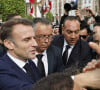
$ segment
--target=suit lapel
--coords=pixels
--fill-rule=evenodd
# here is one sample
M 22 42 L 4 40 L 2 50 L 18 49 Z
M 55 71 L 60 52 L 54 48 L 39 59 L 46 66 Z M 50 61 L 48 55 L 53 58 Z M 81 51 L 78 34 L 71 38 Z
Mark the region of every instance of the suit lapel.
M 53 69 L 53 65 L 54 59 L 53 55 L 54 57 L 53 52 L 53 51 L 51 47 L 53 46 L 51 46 L 47 49 L 47 53 L 48 65 L 48 74 L 49 74 L 54 71 L 52 71 Z
M 80 46 L 79 48 L 80 45 L 79 40 L 73 49 L 70 55 L 68 60 L 67 65 L 71 65 L 72 64 L 77 65 L 79 63 L 80 53 Z
M 17 64 L 12 61 L 6 54 L 4 57 L 5 62 L 10 66 L 8 67 L 12 69 L 10 69 L 11 71 L 11 73 L 13 73 L 19 78 L 22 80 L 23 78 L 24 81 L 28 81 L 33 83 L 35 81 L 32 81 L 32 80 L 21 68 L 17 66 Z
M 59 40 L 59 42 L 58 46 L 61 50 L 62 53 L 64 42 L 64 36 L 62 34 L 61 37 Z

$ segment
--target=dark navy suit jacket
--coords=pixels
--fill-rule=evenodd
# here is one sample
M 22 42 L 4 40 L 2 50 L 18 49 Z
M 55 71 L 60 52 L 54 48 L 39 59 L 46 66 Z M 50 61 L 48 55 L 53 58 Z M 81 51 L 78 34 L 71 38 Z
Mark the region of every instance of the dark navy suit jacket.
M 60 49 L 55 46 L 51 45 L 47 50 L 47 54 L 48 64 L 48 74 L 54 73 L 55 72 L 59 72 L 64 70 L 63 62 L 62 61 L 62 57 L 60 51 L 61 53 Z
M 33 62 L 33 66 L 34 78 L 34 81 L 21 69 L 6 55 L 5 55 L 1 58 L 0 59 L 0 90 L 25 90 L 23 89 L 27 90 L 30 89 L 35 82 L 40 79 L 39 73 L 38 70 L 34 64 Z
M 87 42 L 85 42 L 80 39 L 76 44 L 72 51 L 70 55 L 67 63 L 66 68 L 73 66 L 80 67 L 84 67 L 87 63 L 87 62 L 91 61 L 91 56 L 90 47 L 89 47 Z M 58 35 L 60 36 L 55 37 L 53 41 L 52 40 L 52 44 L 60 48 L 61 50 L 61 54 L 62 56 L 62 52 L 64 43 L 64 36 L 62 35 Z
M 4 45 L 0 44 L 0 57 L 2 57 L 5 53 L 6 55 L 6 47 L 5 49 Z

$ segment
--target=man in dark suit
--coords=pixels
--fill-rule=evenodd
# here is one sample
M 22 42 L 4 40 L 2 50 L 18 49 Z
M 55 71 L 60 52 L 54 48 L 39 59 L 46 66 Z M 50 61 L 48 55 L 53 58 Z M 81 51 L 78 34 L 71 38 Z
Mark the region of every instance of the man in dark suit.
M 37 18 L 33 19 L 33 27 L 35 31 L 36 39 L 38 45 L 37 50 L 37 55 L 40 54 L 44 55 L 42 56 L 42 60 L 44 68 L 45 75 L 43 76 L 47 76 L 47 75 L 55 72 L 62 71 L 63 69 L 63 67 L 62 58 L 60 54 L 60 50 L 56 47 L 52 45 L 50 45 L 52 40 L 52 27 L 49 21 L 43 18 Z M 36 58 L 34 59 L 33 60 L 33 61 L 36 65 L 38 68 L 38 64 L 39 60 Z
M 77 17 L 73 16 L 70 16 L 66 18 L 64 23 L 63 30 L 63 35 L 62 35 L 55 37 L 52 43 L 54 45 L 60 48 L 62 52 L 61 51 L 62 57 L 64 57 L 64 54 L 66 47 L 67 44 L 69 47 L 67 51 L 68 56 L 67 57 L 65 61 L 64 62 L 64 58 L 63 58 L 63 62 L 66 67 L 67 68 L 73 66 L 80 67 L 80 68 L 84 67 L 87 63 L 88 62 L 91 60 L 91 56 L 90 49 L 87 43 L 83 41 L 79 38 L 80 24 L 80 23 Z
M 40 75 L 38 70 L 35 65 L 31 60 L 27 60 L 29 59 L 33 59 L 35 56 L 35 55 L 37 44 L 34 38 L 35 36 L 32 26 L 32 22 L 28 21 L 30 20 L 22 19 L 12 19 L 3 24 L 2 28 L 0 29 L 2 30 L 1 35 L 1 40 L 2 40 L 4 45 L 7 49 L 7 54 L 0 58 L 0 90 L 22 90 L 26 89 L 26 90 L 30 89 L 35 82 L 40 79 Z M 25 67 L 25 66 L 30 67 L 30 75 L 29 72 Z

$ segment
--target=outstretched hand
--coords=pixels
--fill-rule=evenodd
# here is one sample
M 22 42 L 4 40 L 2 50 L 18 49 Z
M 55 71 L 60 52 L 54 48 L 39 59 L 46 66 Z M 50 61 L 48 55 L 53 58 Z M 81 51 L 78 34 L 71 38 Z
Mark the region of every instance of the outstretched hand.
M 83 72 L 89 71 L 97 68 L 100 68 L 100 45 L 93 42 L 91 42 L 90 41 L 89 46 L 97 52 L 98 56 L 98 60 L 93 59 L 92 61 L 87 64 L 87 65 L 83 70 Z

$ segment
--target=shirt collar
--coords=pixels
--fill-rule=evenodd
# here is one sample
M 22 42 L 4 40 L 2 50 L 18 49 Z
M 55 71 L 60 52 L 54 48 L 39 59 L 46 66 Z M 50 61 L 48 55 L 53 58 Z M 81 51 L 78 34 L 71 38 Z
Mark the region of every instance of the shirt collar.
M 48 50 L 46 50 L 43 52 L 39 54 L 43 54 L 44 57 L 46 55 L 46 51 Z M 40 53 L 36 52 L 36 56 L 37 55 Z
M 23 61 L 14 57 L 9 53 L 7 51 L 7 55 L 11 58 L 11 60 L 15 63 L 21 68 L 23 68 L 26 63 L 26 62 Z
M 64 37 L 64 46 L 65 48 L 67 44 L 68 46 L 68 44 L 65 39 Z M 76 45 L 70 45 L 71 49 L 72 48 Z

